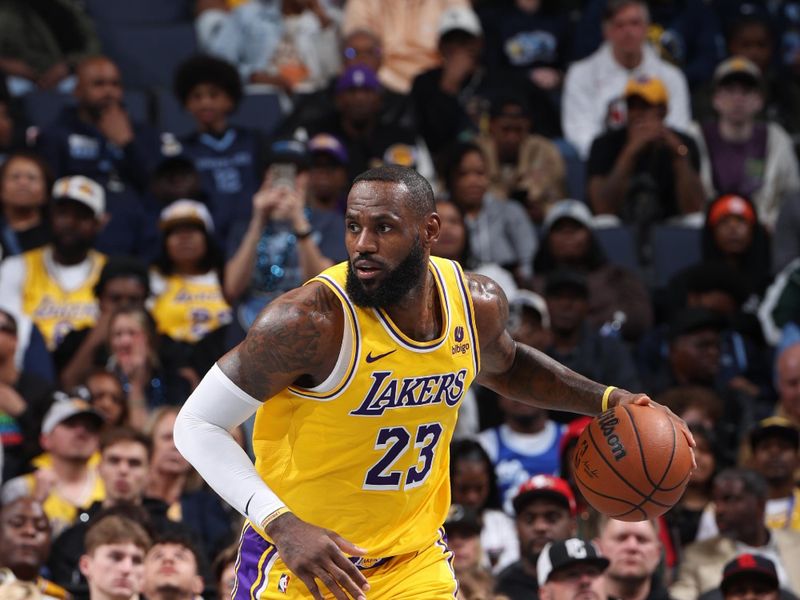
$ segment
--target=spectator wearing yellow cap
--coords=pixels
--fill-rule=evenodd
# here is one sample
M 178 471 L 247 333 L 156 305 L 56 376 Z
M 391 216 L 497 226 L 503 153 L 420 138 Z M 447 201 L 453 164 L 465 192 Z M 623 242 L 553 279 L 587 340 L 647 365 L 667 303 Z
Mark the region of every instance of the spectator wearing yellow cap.
M 642 225 L 650 224 L 675 216 L 700 212 L 704 202 L 704 193 L 699 177 L 699 159 L 695 142 L 688 136 L 666 125 L 665 120 L 671 100 L 668 89 L 662 80 L 646 76 L 638 76 L 629 80 L 624 88 L 627 122 L 625 127 L 605 133 L 596 138 L 592 144 L 587 167 L 589 201 L 596 214 L 609 214 L 618 216 L 623 222 Z
M 800 430 L 784 417 L 775 416 L 761 420 L 751 432 L 749 438 L 753 468 L 767 481 L 768 495 L 765 510 L 766 526 L 776 529 L 791 529 L 800 532 L 800 489 L 796 485 L 795 474 L 800 467 Z
M 678 68 L 659 57 L 655 49 L 646 42 L 650 18 L 648 3 L 643 0 L 609 0 L 606 5 L 602 23 L 604 42 L 593 54 L 573 64 L 566 73 L 562 99 L 562 125 L 566 139 L 574 145 L 583 158 L 588 156 L 592 140 L 601 134 L 615 113 L 614 109 L 629 79 L 647 76 L 660 79 L 671 96 L 665 122 L 671 127 L 683 131 L 689 127 L 690 119 L 689 94 L 686 79 Z
M 783 127 L 773 120 L 761 121 L 758 117 L 764 106 L 765 98 L 763 76 L 758 66 L 746 58 L 737 56 L 728 59 L 719 64 L 714 74 L 712 102 L 717 118 L 700 125 L 693 125 L 693 134 L 698 144 L 701 158 L 701 177 L 708 197 L 722 193 L 736 194 L 752 199 L 756 207 L 759 220 L 770 229 L 774 227 L 782 201 L 788 193 L 800 191 L 800 172 L 791 139 Z

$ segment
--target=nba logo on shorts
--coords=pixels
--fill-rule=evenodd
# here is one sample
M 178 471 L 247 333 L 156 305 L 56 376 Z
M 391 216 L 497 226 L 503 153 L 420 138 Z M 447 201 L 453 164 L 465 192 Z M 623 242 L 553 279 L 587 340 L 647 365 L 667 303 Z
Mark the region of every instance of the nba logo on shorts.
M 464 328 L 461 326 L 457 326 L 454 331 L 454 335 L 455 339 L 456 342 L 460 342 L 463 340 L 464 336 Z
M 284 573 L 280 577 L 278 583 L 278 591 L 285 593 L 287 592 L 288 584 L 289 584 L 290 576 Z

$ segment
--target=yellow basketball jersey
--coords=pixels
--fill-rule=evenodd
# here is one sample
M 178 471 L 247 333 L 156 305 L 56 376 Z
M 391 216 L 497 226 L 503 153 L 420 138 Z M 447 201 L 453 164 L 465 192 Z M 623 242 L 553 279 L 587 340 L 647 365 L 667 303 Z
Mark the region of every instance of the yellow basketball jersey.
M 50 350 L 54 349 L 69 331 L 93 326 L 97 320 L 98 309 L 93 290 L 106 259 L 104 255 L 95 251 L 89 251 L 89 259 L 92 263 L 91 272 L 82 285 L 73 290 L 64 290 L 49 272 L 44 257 L 45 247 L 23 253 L 26 269 L 26 274 L 23 289 L 22 310 L 30 316 L 40 330 Z
M 429 342 L 414 341 L 401 332 L 383 310 L 355 306 L 345 293 L 347 262 L 334 266 L 313 279 L 329 287 L 341 301 L 345 317 L 342 347 L 335 369 L 325 382 L 313 389 L 290 387 L 266 401 L 257 413 L 253 437 L 257 470 L 267 483 L 299 518 L 332 530 L 365 549 L 371 559 L 417 551 L 435 542 L 450 506 L 449 447 L 461 399 L 480 368 L 473 308 L 467 282 L 457 262 L 432 257 L 429 268 L 435 278 L 444 324 L 440 336 Z
M 216 276 L 188 277 L 177 275 L 172 275 L 164 278 L 164 291 L 158 294 L 151 309 L 151 313 L 157 323 L 158 331 L 177 341 L 192 343 L 197 342 L 210 332 L 231 321 L 232 310 L 224 298 L 219 280 Z

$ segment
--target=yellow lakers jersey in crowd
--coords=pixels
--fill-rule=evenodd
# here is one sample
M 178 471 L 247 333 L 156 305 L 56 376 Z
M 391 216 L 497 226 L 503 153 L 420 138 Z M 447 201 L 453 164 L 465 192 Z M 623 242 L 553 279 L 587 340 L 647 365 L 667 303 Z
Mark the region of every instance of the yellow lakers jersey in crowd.
M 336 265 L 312 280 L 327 285 L 340 300 L 345 316 L 342 347 L 335 369 L 325 382 L 313 389 L 290 387 L 268 400 L 258 409 L 253 436 L 256 468 L 265 481 L 299 518 L 332 530 L 368 551 L 368 558 L 379 558 L 417 551 L 435 542 L 450 506 L 449 447 L 462 397 L 480 368 L 474 313 L 466 279 L 457 262 L 432 257 L 429 266 L 435 280 L 443 318 L 442 333 L 434 340 L 419 343 L 403 334 L 383 310 L 355 306 L 345 293 L 347 262 Z
M 217 276 L 214 272 L 198 277 L 189 277 L 178 275 L 163 276 L 154 272 L 151 277 L 151 287 L 157 296 L 151 308 L 151 313 L 156 322 L 159 333 L 165 334 L 174 340 L 190 343 L 195 343 L 217 328 L 230 322 L 232 318 L 232 310 L 223 297 L 221 285 Z
M 49 273 L 44 256 L 45 247 L 26 252 L 22 255 L 25 262 L 26 272 L 23 288 L 22 309 L 34 322 L 40 330 L 50 350 L 54 349 L 69 331 L 93 326 L 97 320 L 98 308 L 93 289 L 106 260 L 105 255 L 91 250 L 88 257 L 91 262 L 91 271 L 83 283 L 75 289 L 69 290 L 62 288 L 54 277 Z

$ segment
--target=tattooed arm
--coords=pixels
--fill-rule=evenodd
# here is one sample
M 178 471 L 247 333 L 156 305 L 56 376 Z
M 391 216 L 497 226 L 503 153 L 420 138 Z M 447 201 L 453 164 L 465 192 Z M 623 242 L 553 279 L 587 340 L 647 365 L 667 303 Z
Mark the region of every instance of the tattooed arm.
M 254 398 L 265 401 L 289 385 L 299 383 L 309 388 L 325 380 L 335 365 L 341 344 L 344 319 L 340 303 L 331 290 L 322 284 L 314 283 L 286 293 L 270 304 L 258 317 L 249 331 L 245 340 L 218 361 L 219 368 L 241 389 Z
M 469 274 L 470 289 L 475 309 L 482 365 L 477 382 L 508 398 L 545 408 L 594 415 L 600 412 L 602 398 L 606 385 L 588 379 L 569 369 L 537 350 L 513 340 L 505 327 L 508 317 L 508 303 L 503 292 L 495 282 L 483 276 Z M 609 396 L 609 407 L 627 403 L 648 404 L 662 408 L 680 426 L 693 446 L 693 439 L 684 422 L 667 408 L 652 401 L 645 394 L 635 394 L 616 388 Z
M 223 357 L 206 376 L 184 405 L 176 421 L 174 435 L 176 446 L 218 494 L 269 535 L 286 565 L 308 587 L 313 597 L 322 600 L 318 580 L 338 598 L 364 598 L 363 590 L 368 588 L 365 577 L 346 556 L 364 555 L 364 551 L 333 532 L 303 521 L 290 512 L 284 503 L 259 476 L 249 458 L 233 439 L 228 431 L 253 415 L 262 403 L 295 382 L 307 387 L 321 383 L 332 370 L 338 357 L 345 319 L 339 301 L 325 285 L 314 283 L 284 294 L 262 311 L 243 342 Z

